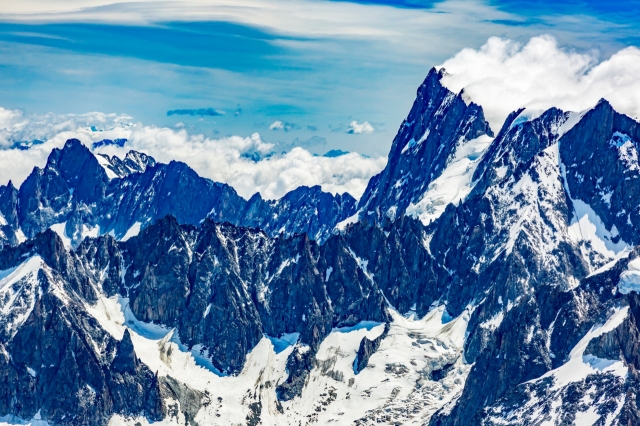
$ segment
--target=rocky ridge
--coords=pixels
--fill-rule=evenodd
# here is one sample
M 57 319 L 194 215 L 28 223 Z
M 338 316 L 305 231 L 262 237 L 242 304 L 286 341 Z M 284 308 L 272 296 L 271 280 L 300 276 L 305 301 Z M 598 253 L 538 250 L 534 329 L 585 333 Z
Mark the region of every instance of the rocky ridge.
M 11 182 L 0 188 L 0 243 L 14 245 L 49 228 L 55 229 L 70 246 L 77 246 L 84 237 L 93 237 L 109 233 L 120 239 L 136 234 L 141 229 L 170 214 L 176 217 L 180 223 L 197 225 L 206 218 L 238 225 L 259 227 L 274 236 L 280 233 L 289 236 L 303 232 L 320 241 L 326 240 L 336 223 L 354 214 L 356 201 L 349 194 L 335 195 L 323 192 L 319 186 L 298 188 L 278 200 L 265 200 L 257 193 L 248 201 L 239 196 L 230 186 L 202 178 L 184 163 L 172 161 L 168 164 L 157 163 L 153 158 L 132 150 L 123 159 L 93 153 L 78 140 L 72 139 L 61 149 L 53 150 L 44 168 L 35 168 L 18 190 Z

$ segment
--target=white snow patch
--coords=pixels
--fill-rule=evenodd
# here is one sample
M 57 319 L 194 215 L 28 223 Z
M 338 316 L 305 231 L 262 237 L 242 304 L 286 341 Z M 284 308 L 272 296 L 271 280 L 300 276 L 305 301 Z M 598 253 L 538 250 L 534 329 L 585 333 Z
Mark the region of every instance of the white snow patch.
M 35 302 L 36 292 L 39 286 L 37 278 L 38 271 L 44 266 L 44 262 L 41 257 L 36 255 L 28 259 L 18 266 L 7 270 L 0 271 L 0 325 L 4 326 L 6 331 L 15 335 L 19 328 L 29 316 L 34 306 Z
M 298 262 L 300 255 L 297 255 L 296 258 L 292 258 L 284 260 L 279 266 L 277 271 L 275 273 L 271 278 L 270 280 L 271 280 L 277 276 L 278 276 L 283 272 L 285 268 L 292 264 L 296 264 Z
M 508 169 L 508 167 L 506 166 L 499 166 L 501 167 L 496 167 L 495 170 L 497 177 L 501 179 L 504 178 Z
M 328 282 L 329 278 L 330 278 L 331 274 L 333 271 L 333 267 L 328 267 L 326 271 L 325 278 L 325 282 Z
M 612 136 L 612 138 L 609 143 L 610 146 L 617 148 L 618 153 L 618 157 L 628 170 L 638 171 L 640 168 L 638 162 L 638 157 L 639 157 L 635 142 L 633 140 L 629 135 L 619 132 L 615 132 Z
M 557 133 L 559 139 L 562 136 L 570 130 L 577 124 L 579 123 L 586 113 L 594 108 L 590 108 L 580 112 L 570 112 L 568 117 L 566 121 L 558 128 Z
M 348 250 L 350 254 L 356 262 L 358 266 L 363 272 L 368 279 L 373 282 L 373 275 L 369 273 L 367 268 L 368 264 L 368 260 L 365 260 L 357 256 L 353 250 L 349 247 Z
M 585 412 L 576 412 L 575 419 L 575 425 L 588 426 L 593 425 L 601 416 L 597 412 L 599 407 L 595 405 L 591 405 Z
M 628 263 L 627 270 L 622 273 L 618 285 L 618 291 L 623 294 L 627 294 L 633 291 L 640 294 L 640 257 L 638 257 Z
M 617 254 L 614 259 L 592 272 L 586 277 L 591 277 L 600 274 L 609 270 L 615 266 L 619 260 L 628 257 L 631 252 L 631 248 L 626 248 Z
M 581 240 L 589 241 L 594 249 L 598 252 L 609 258 L 615 258 L 617 254 L 626 249 L 629 245 L 620 239 L 615 244 L 613 241 L 614 237 L 611 232 L 606 229 L 606 227 L 600 218 L 591 207 L 591 206 L 578 199 L 573 199 L 574 213 L 571 223 L 568 229 L 570 237 L 577 242 Z
M 352 424 L 357 420 L 366 417 L 371 419 L 364 424 L 374 424 L 378 418 L 391 415 L 396 423 L 407 425 L 424 425 L 436 410 L 453 400 L 463 387 L 469 370 L 471 366 L 463 364 L 460 356 L 469 316 L 467 312 L 450 322 L 443 322 L 444 310 L 442 306 L 434 309 L 422 319 L 415 320 L 406 318 L 394 310 L 389 309 L 393 319 L 387 336 L 383 339 L 379 348 L 370 358 L 367 367 L 356 375 L 353 368 L 360 342 L 365 336 L 372 341 L 384 332 L 384 325 L 371 322 L 362 322 L 352 327 L 335 328 L 322 343 L 316 356 L 318 367 L 314 368 L 300 398 L 282 403 L 285 415 L 274 419 L 272 424 L 297 425 L 301 419 L 304 425 L 307 414 L 315 414 L 317 424 Z M 428 372 L 453 363 L 452 371 L 438 383 L 428 379 Z M 329 389 L 338 396 L 334 401 L 324 405 Z
M 520 125 L 527 122 L 532 121 L 540 117 L 545 111 L 544 109 L 532 108 L 525 108 L 513 121 L 510 126 L 510 128 Z
M 81 233 L 81 238 L 83 239 L 88 237 L 91 238 L 97 238 L 100 234 L 100 227 L 101 226 L 97 225 L 90 227 L 83 223 Z
M 286 361 L 294 346 L 289 345 L 279 353 L 274 352 L 274 345 L 268 337 L 263 337 L 247 356 L 243 371 L 236 376 L 225 376 L 214 371 L 206 352 L 199 344 L 188 351 L 180 344 L 173 329 L 137 321 L 128 307 L 128 301 L 118 296 L 108 298 L 101 296 L 97 304 L 88 308 L 89 313 L 96 318 L 105 329 L 117 339 L 121 339 L 125 329 L 129 329 L 136 354 L 151 370 L 162 376 L 169 375 L 196 390 L 209 393 L 212 404 L 200 408 L 195 420 L 200 424 L 215 424 L 224 418 L 224 424 L 245 424 L 250 410 L 245 396 L 250 393 L 258 392 L 257 398 L 261 399 L 265 424 L 280 424 L 273 420 L 279 414 L 275 391 L 275 386 L 286 378 Z M 129 418 L 114 416 L 108 425 L 134 425 L 137 421 L 146 426 L 150 423 L 143 417 Z M 153 425 L 165 425 L 184 424 L 184 421 L 176 423 L 174 419 L 167 418 Z M 290 343 L 298 339 L 294 332 L 279 339 Z M 219 397 L 224 403 L 217 403 Z
M 501 324 L 504 318 L 504 311 L 500 311 L 500 312 L 494 315 L 493 317 L 481 324 L 481 327 L 494 330 L 498 328 Z
M 405 212 L 409 215 L 418 218 L 426 225 L 440 216 L 448 204 L 457 203 L 465 199 L 473 187 L 471 180 L 480 158 L 493 139 L 486 134 L 458 146 L 454 156 L 439 176 L 429 184 L 428 189 L 417 203 L 411 203 Z
M 308 346 L 300 345 L 298 333 L 289 333 L 276 338 L 264 336 L 248 355 L 242 372 L 236 376 L 219 376 L 197 364 L 194 355 L 194 349 L 184 352 L 175 341 L 172 330 L 139 322 L 129 312 L 126 299 L 101 297 L 97 305 L 88 308 L 90 312 L 115 338 L 121 338 L 127 326 L 130 330 L 136 353 L 141 360 L 161 376 L 169 375 L 201 392 L 208 392 L 211 404 L 201 407 L 195 419 L 199 424 L 244 424 L 250 411 L 249 404 L 258 400 L 262 402 L 261 421 L 264 425 L 297 425 L 308 420 L 310 415 L 317 418 L 316 424 L 350 424 L 365 416 L 384 414 L 388 409 L 401 414 L 401 424 L 422 425 L 439 408 L 452 401 L 462 389 L 471 366 L 463 364 L 461 356 L 469 315 L 466 311 L 459 317 L 447 323 L 444 306 L 436 308 L 420 320 L 407 319 L 395 311 L 390 312 L 393 318 L 388 335 L 382 342 L 380 348 L 371 357 L 367 367 L 357 375 L 352 371 L 357 351 L 363 337 L 374 339 L 384 331 L 384 324 L 364 321 L 351 327 L 335 328 L 321 344 L 316 357 L 318 366 L 313 369 L 301 396 L 286 402 L 277 402 L 275 388 L 287 378 L 286 361 L 296 344 L 302 353 Z M 109 426 L 150 424 L 144 417 L 128 418 L 114 416 L 110 421 Z M 454 363 L 452 370 L 439 382 L 428 380 L 428 372 Z M 184 424 L 184 419 L 167 419 L 154 425 Z M 407 407 L 415 409 L 418 415 L 408 412 Z M 335 393 L 336 398 L 329 400 L 330 393 Z
M 66 235 L 65 226 L 66 228 L 66 221 L 61 223 L 55 224 L 50 226 L 50 229 L 54 231 L 61 239 L 65 248 L 70 251 L 72 245 L 71 244 L 71 238 Z
M 17 239 L 19 244 L 20 244 L 26 241 L 27 239 L 23 232 L 19 227 L 15 232 L 15 235 Z
M 404 154 L 409 151 L 408 150 L 420 145 L 428 138 L 431 129 L 427 129 L 421 138 L 417 141 L 413 138 L 404 146 L 400 154 Z
M 140 222 L 135 222 L 127 231 L 124 236 L 119 240 L 122 241 L 126 241 L 131 238 L 137 236 L 140 232 L 142 223 Z
M 554 377 L 554 383 L 553 390 L 558 390 L 573 382 L 581 381 L 591 374 L 606 373 L 612 373 L 622 377 L 626 376 L 628 369 L 622 361 L 601 359 L 591 355 L 584 355 L 587 346 L 592 339 L 598 337 L 615 329 L 624 321 L 628 314 L 629 307 L 616 308 L 608 320 L 602 325 L 593 326 L 571 351 L 568 362 L 556 369 L 550 371 L 538 379 L 531 380 L 532 382 L 540 380 L 546 377 Z
M 359 212 L 356 212 L 355 214 L 340 222 L 335 226 L 335 229 L 341 232 L 345 230 L 346 229 L 348 225 L 358 222 Z
M 110 167 L 112 166 L 111 162 L 108 160 L 106 156 L 101 154 L 99 154 L 95 155 L 95 157 L 98 161 L 98 163 L 102 166 L 106 173 L 107 177 L 111 180 L 119 177 Z

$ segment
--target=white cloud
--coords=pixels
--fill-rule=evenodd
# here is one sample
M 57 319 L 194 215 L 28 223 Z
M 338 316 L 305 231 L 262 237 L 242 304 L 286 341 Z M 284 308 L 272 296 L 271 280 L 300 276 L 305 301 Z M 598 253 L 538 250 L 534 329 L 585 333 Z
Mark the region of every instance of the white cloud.
M 369 158 L 353 153 L 334 158 L 315 156 L 308 151 L 298 147 L 285 154 L 274 155 L 256 162 L 249 158 L 256 153 L 264 156 L 272 152 L 273 144 L 265 143 L 257 133 L 247 137 L 234 136 L 217 139 L 191 134 L 184 129 L 173 129 L 122 123 L 124 116 L 95 113 L 78 116 L 47 115 L 30 117 L 24 116 L 22 112 L 0 109 L 0 128 L 5 127 L 10 140 L 14 140 L 11 136 L 43 135 L 44 143 L 23 151 L 15 149 L 0 149 L 0 182 L 5 183 L 11 179 L 17 187 L 28 175 L 34 166 L 44 166 L 51 149 L 63 146 L 67 139 L 75 137 L 87 144 L 104 139 L 128 138 L 129 142 L 122 148 L 111 146 L 97 148 L 97 152 L 122 156 L 130 149 L 144 152 L 165 163 L 174 160 L 185 162 L 201 175 L 215 181 L 229 183 L 243 197 L 248 198 L 256 192 L 269 199 L 280 198 L 289 191 L 301 185 L 321 185 L 323 190 L 335 193 L 348 192 L 357 198 L 362 195 L 370 177 L 382 170 L 386 163 L 385 157 Z M 90 118 L 102 124 L 93 131 Z M 24 129 L 31 129 L 27 134 Z
M 285 122 L 284 122 L 280 120 L 275 120 L 269 127 L 270 130 L 274 130 L 275 131 L 280 130 L 284 130 L 285 132 L 289 132 L 293 130 L 299 130 L 301 127 L 295 123 Z
M 356 120 L 350 122 L 346 133 L 355 134 L 369 134 L 375 131 L 374 127 L 368 122 L 366 121 L 362 123 L 358 123 Z
M 308 0 L 291 1 L 287 0 L 181 0 L 172 2 L 116 0 L 22 0 L 3 5 L 0 17 L 3 21 L 43 22 L 122 23 L 132 25 L 151 25 L 168 22 L 218 21 L 231 22 L 263 29 L 286 37 L 273 43 L 285 46 L 301 42 L 290 37 L 303 37 L 316 40 L 373 40 L 384 43 L 385 48 L 377 48 L 366 57 L 374 61 L 382 55 L 385 59 L 401 62 L 423 63 L 423 56 L 436 53 L 442 57 L 448 56 L 452 50 L 467 45 L 469 38 L 485 37 L 497 33 L 504 33 L 508 26 L 499 22 L 522 20 L 518 16 L 503 11 L 482 0 L 450 0 L 435 3 L 431 8 L 420 9 L 391 7 L 384 5 Z M 349 55 L 366 55 L 363 51 L 350 50 Z
M 552 36 L 546 35 L 532 38 L 524 45 L 514 41 L 492 37 L 479 50 L 465 49 L 442 64 L 449 74 L 442 81 L 451 90 L 457 93 L 463 88 L 469 97 L 484 108 L 486 116 L 494 131 L 498 131 L 509 113 L 521 107 L 541 108 L 545 109 L 555 106 L 564 110 L 580 111 L 592 107 L 602 98 L 608 99 L 616 110 L 635 118 L 640 117 L 640 48 L 630 47 L 619 51 L 606 60 L 599 62 L 596 50 L 583 53 L 560 47 Z
M 83 131 L 95 133 L 98 135 L 107 130 L 113 130 L 117 128 L 125 129 L 131 126 L 131 117 L 127 115 L 109 114 L 98 112 L 93 112 L 82 114 L 66 114 L 68 115 L 50 113 L 42 115 L 25 116 L 21 110 L 11 110 L 0 107 L 0 149 L 7 148 L 19 141 L 46 140 L 57 134 L 69 131 Z
M 485 17 L 496 19 L 510 19 L 512 15 L 486 5 L 481 1 L 448 1 L 443 4 L 435 4 L 432 10 L 441 13 L 434 13 L 430 10 L 396 8 L 382 5 L 365 5 L 347 2 L 343 3 L 321 2 L 310 0 L 291 2 L 287 0 L 182 0 L 170 3 L 160 2 L 156 0 L 143 0 L 133 3 L 128 0 L 70 0 L 63 2 L 55 0 L 26 0 L 5 5 L 1 14 L 7 20 L 35 20 L 43 22 L 69 21 L 148 24 L 171 21 L 228 21 L 275 29 L 279 33 L 290 35 L 366 37 L 386 38 L 409 34 L 408 27 L 419 30 L 420 24 L 428 22 L 435 24 L 453 21 L 446 16 L 440 16 L 443 12 L 463 14 L 474 17 L 483 12 Z
M 127 137 L 130 132 L 130 128 L 135 126 L 130 123 L 131 117 L 126 115 L 108 114 L 97 112 L 74 115 L 63 115 L 50 113 L 43 115 L 35 115 L 25 116 L 22 111 L 5 109 L 0 107 L 0 184 L 4 184 L 10 180 L 17 186 L 29 175 L 35 166 L 43 167 L 46 163 L 47 158 L 52 149 L 62 147 L 68 138 L 78 137 L 88 143 L 107 138 Z M 17 142 L 29 142 L 39 140 L 45 143 L 33 145 L 29 150 L 8 149 Z
M 269 127 L 270 130 L 275 130 L 284 129 L 284 124 L 282 121 L 278 120 L 274 121 Z

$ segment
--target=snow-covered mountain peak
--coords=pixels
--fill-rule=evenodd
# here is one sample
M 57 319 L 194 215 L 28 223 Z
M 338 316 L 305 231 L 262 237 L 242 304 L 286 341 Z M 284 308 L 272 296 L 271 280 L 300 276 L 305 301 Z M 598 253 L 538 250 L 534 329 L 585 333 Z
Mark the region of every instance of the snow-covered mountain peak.
M 443 86 L 440 81 L 445 71 L 433 68 L 417 91 L 417 97 L 409 114 L 402 124 L 392 144 L 387 165 L 383 171 L 372 179 L 358 205 L 361 217 L 381 221 L 392 220 L 404 214 L 411 203 L 418 203 L 428 188 L 429 184 L 440 176 L 448 163 L 455 157 L 457 148 L 484 135 L 492 136 L 493 133 L 484 119 L 482 108 L 472 103 L 467 105 L 460 94 L 456 95 Z

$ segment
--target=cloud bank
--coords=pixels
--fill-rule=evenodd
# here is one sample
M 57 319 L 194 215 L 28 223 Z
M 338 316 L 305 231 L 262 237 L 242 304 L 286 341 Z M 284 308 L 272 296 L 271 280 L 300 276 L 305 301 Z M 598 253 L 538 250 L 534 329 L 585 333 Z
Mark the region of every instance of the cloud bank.
M 491 37 L 479 50 L 464 49 L 442 64 L 448 74 L 443 80 L 443 84 L 456 93 L 463 88 L 470 99 L 483 107 L 487 119 L 496 132 L 510 112 L 522 107 L 540 108 L 545 109 L 555 106 L 564 110 L 581 111 L 592 107 L 602 98 L 607 99 L 616 110 L 637 119 L 640 115 L 640 48 L 629 47 L 619 51 L 606 60 L 598 61 L 598 51 L 580 53 L 560 46 L 553 36 L 545 35 L 531 38 L 525 45 L 512 40 Z
M 93 112 L 82 114 L 58 114 L 50 113 L 42 115 L 33 115 L 27 116 L 20 110 L 11 110 L 0 107 L 0 150 L 11 148 L 17 142 L 23 141 L 27 142 L 35 140 L 45 141 L 60 133 L 80 131 L 97 134 L 106 130 L 127 129 L 132 125 L 130 116 L 122 114 L 108 114 L 100 112 Z
M 263 141 L 259 134 L 255 133 L 248 137 L 233 136 L 217 139 L 211 139 L 199 134 L 190 134 L 186 129 L 174 129 L 129 123 L 130 117 L 111 114 L 94 113 L 72 116 L 50 114 L 42 116 L 25 116 L 21 111 L 0 109 L 0 183 L 4 184 L 10 180 L 17 186 L 28 176 L 34 166 L 43 167 L 52 148 L 62 147 L 67 139 L 76 137 L 90 147 L 95 142 L 105 139 L 128 139 L 124 147 L 114 145 L 98 147 L 94 152 L 122 156 L 131 149 L 146 153 L 165 163 L 176 160 L 185 162 L 201 175 L 215 181 L 228 183 L 243 197 L 248 198 L 258 191 L 266 199 L 276 199 L 301 185 L 321 185 L 323 190 L 334 193 L 348 192 L 358 199 L 362 195 L 371 176 L 379 172 L 386 165 L 386 157 L 368 158 L 356 153 L 352 153 L 335 158 L 316 156 L 301 147 L 294 147 L 288 153 L 265 156 L 274 152 L 274 145 Z M 15 140 L 28 140 L 39 139 L 45 141 L 26 150 L 10 149 Z M 251 158 L 263 158 L 257 162 Z

